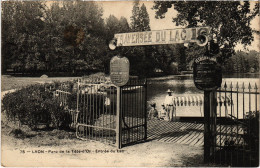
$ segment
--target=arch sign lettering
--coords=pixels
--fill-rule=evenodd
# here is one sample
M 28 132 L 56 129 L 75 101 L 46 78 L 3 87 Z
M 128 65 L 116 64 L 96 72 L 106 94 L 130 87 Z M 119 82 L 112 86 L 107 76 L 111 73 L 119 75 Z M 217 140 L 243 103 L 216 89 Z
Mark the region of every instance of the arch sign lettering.
M 128 82 L 129 78 L 129 69 L 130 65 L 129 60 L 125 57 L 114 56 L 110 61 L 110 76 L 111 82 L 117 86 L 121 86 L 125 85 Z
M 221 86 L 222 80 L 222 73 L 221 66 L 217 63 L 216 58 L 215 58 L 204 56 L 205 57 L 200 57 L 195 60 L 193 66 L 193 75 L 194 83 L 197 88 L 201 90 L 207 91 L 211 91 L 216 89 Z
M 114 37 L 117 39 L 117 46 L 130 46 L 151 45 L 168 44 L 183 43 L 187 43 L 196 42 L 199 46 L 201 42 L 197 40 L 200 35 L 205 35 L 203 36 L 208 37 L 210 33 L 210 28 L 208 27 L 197 27 L 195 28 L 183 28 L 167 30 L 150 31 L 142 32 L 121 33 L 117 34 L 116 33 Z

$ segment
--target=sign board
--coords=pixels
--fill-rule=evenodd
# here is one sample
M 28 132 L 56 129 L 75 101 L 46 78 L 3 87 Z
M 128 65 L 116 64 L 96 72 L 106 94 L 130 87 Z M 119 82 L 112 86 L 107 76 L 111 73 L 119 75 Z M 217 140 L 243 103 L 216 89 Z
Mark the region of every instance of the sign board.
M 119 58 L 121 57 L 115 56 L 111 59 L 110 64 L 110 78 L 113 84 L 115 84 L 117 86 L 122 86 L 124 85 L 128 82 L 129 78 L 129 60 L 125 57 Z
M 196 28 L 183 28 L 168 30 L 149 31 L 141 32 L 137 32 L 125 33 L 115 34 L 115 38 L 117 39 L 117 46 L 130 46 L 149 45 L 170 44 L 180 43 L 197 42 L 198 42 L 197 38 L 198 36 L 204 34 L 202 35 L 208 36 L 210 33 L 210 28 L 208 27 L 198 27 Z
M 194 83 L 197 88 L 201 90 L 208 91 L 214 90 L 221 86 L 222 80 L 222 73 L 221 66 L 217 63 L 216 58 L 214 58 L 203 56 L 205 57 L 200 57 L 195 60 L 194 62 L 193 69 L 193 73 Z

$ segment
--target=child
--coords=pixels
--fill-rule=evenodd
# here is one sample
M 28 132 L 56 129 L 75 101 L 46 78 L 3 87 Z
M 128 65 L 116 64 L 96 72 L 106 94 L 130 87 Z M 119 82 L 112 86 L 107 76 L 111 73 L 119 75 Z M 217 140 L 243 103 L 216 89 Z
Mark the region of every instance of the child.
M 148 118 L 151 119 L 158 119 L 158 111 L 154 108 L 156 107 L 156 103 L 151 104 L 149 105 L 153 108 L 149 111 L 148 116 Z
M 166 112 L 167 114 L 165 106 L 163 103 L 162 108 L 163 108 L 163 112 L 160 112 L 160 120 L 167 120 Z

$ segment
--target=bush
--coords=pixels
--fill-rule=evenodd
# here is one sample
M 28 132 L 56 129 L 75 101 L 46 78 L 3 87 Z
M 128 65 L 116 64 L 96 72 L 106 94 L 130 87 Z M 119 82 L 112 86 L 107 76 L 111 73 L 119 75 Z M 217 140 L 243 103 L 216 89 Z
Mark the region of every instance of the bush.
M 251 149 L 257 149 L 258 151 L 259 145 L 259 111 L 251 111 L 246 114 L 246 118 L 245 122 L 246 126 L 244 127 L 245 135 L 244 133 L 244 138 L 247 144 L 249 144 Z
M 77 92 L 72 92 L 70 96 L 69 95 L 67 100 L 68 106 L 68 108 L 71 109 L 76 110 L 77 108 Z
M 6 114 L 8 121 L 18 121 L 22 124 L 28 125 L 31 129 L 35 129 L 39 124 L 43 124 L 48 125 L 52 124 L 55 128 L 59 128 L 64 126 L 66 121 L 67 116 L 65 111 L 63 107 L 53 98 L 53 92 L 51 91 L 55 89 L 55 84 L 50 84 L 42 85 L 38 84 L 29 86 L 15 92 L 6 94 L 2 101 L 2 107 Z

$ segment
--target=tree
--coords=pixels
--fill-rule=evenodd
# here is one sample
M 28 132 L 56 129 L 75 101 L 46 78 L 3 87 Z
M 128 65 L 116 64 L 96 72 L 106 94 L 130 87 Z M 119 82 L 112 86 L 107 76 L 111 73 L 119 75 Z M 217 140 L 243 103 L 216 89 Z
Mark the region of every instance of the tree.
M 125 17 L 121 17 L 119 21 L 119 33 L 123 33 L 131 31 L 130 30 L 130 29 L 127 19 Z
M 109 40 L 113 39 L 115 33 L 119 33 L 119 21 L 114 15 L 110 15 L 106 20 L 106 30 L 107 40 Z
M 242 51 L 236 51 L 236 53 L 226 61 L 223 67 L 225 73 L 226 72 L 234 72 L 238 73 L 253 72 L 258 72 L 259 70 L 259 52 L 257 52 L 253 50 L 253 51 L 246 52 Z
M 148 13 L 145 5 L 143 3 L 140 9 L 138 19 L 139 17 L 139 24 L 136 25 L 138 25 L 138 29 L 136 30 L 141 31 L 148 31 L 152 30 L 150 28 L 150 21 Z
M 102 18 L 102 9 L 98 7 L 96 3 L 92 2 L 73 1 L 64 1 L 64 2 L 55 4 L 48 12 L 50 13 L 48 20 L 48 24 L 54 29 L 49 30 L 52 41 L 54 48 L 52 51 L 54 51 L 52 58 L 57 59 L 54 61 L 60 65 L 60 70 L 73 72 L 75 69 L 88 70 L 102 69 L 102 64 L 100 64 L 100 58 L 103 56 L 105 41 L 102 37 L 105 35 L 104 22 Z M 59 68 L 59 66 L 52 65 L 53 68 Z
M 106 51 L 106 42 L 104 38 L 106 34 L 104 24 L 104 20 L 102 19 L 103 11 L 95 2 L 70 1 L 54 2 L 47 6 L 44 2 L 37 1 L 33 2 L 21 1 L 10 2 L 3 2 L 2 15 L 2 24 L 3 28 L 2 41 L 2 48 L 5 48 L 2 52 L 3 69 L 12 68 L 22 71 L 34 72 L 39 70 L 52 72 L 55 71 L 62 71 L 75 72 L 75 70 L 99 70 L 103 69 L 102 59 L 105 55 Z
M 131 48 L 127 48 L 128 52 L 128 59 L 129 57 L 131 67 L 130 72 L 134 75 L 138 75 L 142 77 L 149 76 L 153 73 L 154 65 L 154 60 L 152 56 L 152 54 L 154 50 L 154 46 L 144 46 L 140 47 Z M 133 6 L 131 20 L 131 31 L 136 32 L 146 31 L 150 31 L 150 21 L 148 13 L 146 8 L 144 4 L 140 7 L 139 1 L 135 1 Z
M 139 14 L 140 10 L 139 7 L 140 9 L 139 5 L 139 1 L 135 1 L 134 4 L 132 11 L 131 22 L 131 28 L 133 31 L 137 31 L 139 30 L 139 26 L 138 23 L 140 23 L 140 19 Z
M 254 68 L 252 69 L 256 72 L 259 72 L 259 67 L 260 53 L 254 50 L 253 51 L 249 51 L 248 55 L 247 55 L 249 66 L 250 64 L 250 68 Z
M 140 6 L 139 1 L 135 1 L 134 4 L 132 11 L 131 22 L 131 27 L 132 31 L 140 32 L 141 31 L 150 31 L 150 21 L 148 13 L 145 5 L 143 3 L 141 7 Z
M 13 51 L 17 48 L 14 40 L 16 40 L 11 36 L 11 32 L 15 31 L 15 28 L 13 24 L 13 17 L 15 12 L 15 8 L 14 3 L 7 2 L 3 2 L 2 5 L 2 41 L 1 45 L 2 51 L 2 60 L 1 58 L 2 66 L 2 71 L 3 73 L 6 69 L 10 68 L 10 66 L 15 59 L 14 56 L 10 51 Z
M 158 68 L 162 70 L 163 72 L 167 74 L 168 72 L 168 67 L 170 64 L 170 63 L 174 61 L 173 58 L 174 58 L 172 50 L 170 47 L 170 45 L 158 45 L 160 46 L 156 46 L 156 51 L 154 53 L 154 57 L 156 68 Z
M 6 1 L 8 2 L 3 2 L 2 15 L 3 32 L 2 41 L 3 55 L 2 60 L 4 71 L 8 68 L 13 68 L 16 70 L 29 70 L 33 72 L 39 69 L 43 69 L 45 65 L 42 63 L 43 55 L 41 51 L 42 47 L 42 43 L 36 43 L 44 37 L 43 29 L 44 29 L 43 15 L 44 5 L 42 2 L 10 2 Z
M 125 33 L 130 31 L 130 28 L 126 18 L 124 17 L 122 17 L 118 20 L 114 15 L 110 15 L 106 20 L 105 28 L 106 30 L 106 37 L 105 35 L 106 40 L 106 44 L 107 44 L 114 38 L 114 34 L 121 33 Z M 104 69 L 105 73 L 108 73 L 109 71 L 110 60 L 111 58 L 119 53 L 122 55 L 127 51 L 127 48 L 122 48 L 124 49 L 117 49 L 116 51 L 112 51 L 108 49 L 107 48 L 106 53 L 104 57 L 102 57 L 102 62 Z
M 154 4 L 153 8 L 156 13 L 156 18 L 164 18 L 166 13 L 168 9 L 173 7 L 178 12 L 177 16 L 172 21 L 178 25 L 190 27 L 203 26 L 209 26 L 213 29 L 211 31 L 214 38 L 216 38 L 220 48 L 221 54 L 219 60 L 221 62 L 230 57 L 234 52 L 234 48 L 236 44 L 240 42 L 245 45 L 250 44 L 253 39 L 252 33 L 253 33 L 252 29 L 250 26 L 250 22 L 257 14 L 259 17 L 259 3 L 240 2 L 238 1 L 234 2 L 222 1 L 198 1 L 194 2 L 190 1 L 170 1 L 162 2 L 164 1 L 159 1 Z M 255 5 L 253 10 L 250 10 L 250 5 Z

